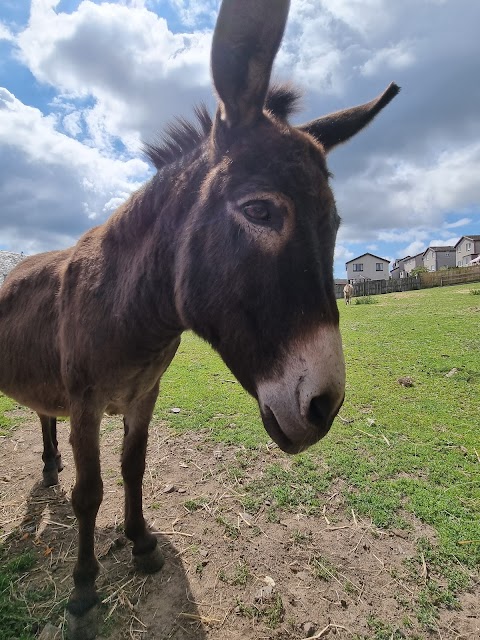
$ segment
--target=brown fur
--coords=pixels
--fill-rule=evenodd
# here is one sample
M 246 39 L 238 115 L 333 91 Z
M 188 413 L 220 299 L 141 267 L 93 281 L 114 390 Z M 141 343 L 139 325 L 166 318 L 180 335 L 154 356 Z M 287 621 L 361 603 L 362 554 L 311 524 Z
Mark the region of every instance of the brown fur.
M 325 151 L 359 131 L 396 92 L 346 112 L 344 124 L 341 112 L 298 129 L 286 122 L 298 96 L 284 87 L 267 94 L 271 68 L 282 35 L 288 9 L 287 0 L 224 0 L 213 40 L 212 71 L 220 105 L 213 123 L 204 110 L 199 110 L 200 128 L 181 122 L 169 130 L 167 142 L 146 149 L 159 170 L 155 177 L 118 209 L 106 223 L 85 233 L 73 248 L 28 257 L 10 274 L 0 292 L 0 390 L 39 413 L 44 441 L 44 483 L 55 484 L 62 466 L 56 438 L 56 416 L 70 416 L 72 445 L 77 475 L 71 501 L 80 527 L 78 557 L 74 572 L 75 587 L 68 606 L 71 637 L 80 640 L 95 637 L 95 578 L 99 568 L 92 549 L 95 520 L 102 497 L 99 446 L 99 425 L 104 412 L 123 414 L 125 428 L 122 467 L 125 489 L 125 526 L 138 566 L 155 570 L 161 566 L 154 536 L 148 531 L 142 513 L 142 487 L 148 427 L 162 376 L 174 356 L 184 329 L 193 329 L 215 347 L 245 388 L 258 399 L 266 428 L 287 452 L 299 451 L 326 434 L 343 400 L 343 368 L 332 269 L 335 238 L 339 220 L 328 181 Z M 296 343 L 307 353 L 312 335 L 314 371 L 304 371 L 295 352 Z M 294 401 L 277 409 L 277 378 Z M 277 415 L 293 415 L 287 438 Z M 323 371 L 321 361 L 330 335 L 334 343 Z M 301 414 L 294 398 L 303 392 Z M 258 396 L 267 388 L 269 403 Z M 328 134 L 322 137 L 322 121 Z

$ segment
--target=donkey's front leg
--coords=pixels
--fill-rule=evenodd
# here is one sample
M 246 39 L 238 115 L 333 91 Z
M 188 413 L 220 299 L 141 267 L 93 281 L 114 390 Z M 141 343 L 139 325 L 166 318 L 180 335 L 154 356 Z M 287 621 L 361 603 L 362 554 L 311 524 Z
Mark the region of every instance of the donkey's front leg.
M 128 538 L 133 541 L 133 557 L 136 568 L 149 574 L 158 571 L 163 565 L 163 558 L 158 549 L 156 537 L 148 530 L 143 516 L 142 503 L 142 483 L 144 472 L 148 433 L 148 429 L 158 391 L 158 384 L 154 389 L 140 399 L 132 403 L 124 417 L 124 437 L 122 457 L 122 474 L 124 482 L 125 498 L 125 532 Z
M 43 480 L 44 486 L 48 487 L 58 484 L 58 472 L 62 470 L 63 466 L 60 454 L 58 450 L 57 432 L 56 423 L 56 418 L 48 416 L 42 414 L 38 414 L 41 422 L 43 441 L 43 453 L 42 458 L 44 463 L 43 474 Z
M 68 633 L 69 640 L 92 640 L 96 637 L 98 622 L 98 598 L 95 587 L 95 580 L 100 569 L 94 553 L 94 533 L 96 516 L 103 497 L 103 486 L 100 470 L 99 439 L 99 430 L 102 412 L 92 412 L 83 407 L 71 412 L 71 433 L 70 437 L 76 469 L 76 481 L 72 494 L 72 505 L 78 522 L 79 532 L 78 555 L 73 574 L 74 582 L 74 590 L 67 605 Z

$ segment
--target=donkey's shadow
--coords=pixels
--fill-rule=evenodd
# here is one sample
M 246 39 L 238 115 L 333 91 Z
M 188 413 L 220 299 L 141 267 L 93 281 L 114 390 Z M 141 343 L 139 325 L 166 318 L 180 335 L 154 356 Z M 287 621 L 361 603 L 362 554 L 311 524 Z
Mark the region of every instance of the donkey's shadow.
M 131 545 L 122 532 L 121 527 L 96 528 L 95 537 L 96 551 L 101 567 L 97 583 L 100 597 L 102 601 L 101 615 L 106 622 L 100 625 L 100 638 L 110 637 L 115 639 L 132 638 L 132 630 L 138 629 L 143 640 L 169 638 L 180 640 L 204 640 L 206 636 L 178 551 L 165 536 L 158 535 L 158 544 L 166 562 L 159 573 L 146 576 L 134 571 L 131 556 Z M 63 609 L 73 585 L 72 572 L 77 550 L 77 524 L 67 494 L 60 485 L 46 488 L 38 481 L 28 495 L 26 512 L 19 529 L 10 536 L 13 549 L 17 546 L 17 551 L 24 550 L 33 544 L 40 562 L 39 571 L 33 573 L 54 586 L 57 618 L 49 621 L 64 628 Z M 35 584 L 36 577 L 32 574 L 30 587 L 41 588 Z

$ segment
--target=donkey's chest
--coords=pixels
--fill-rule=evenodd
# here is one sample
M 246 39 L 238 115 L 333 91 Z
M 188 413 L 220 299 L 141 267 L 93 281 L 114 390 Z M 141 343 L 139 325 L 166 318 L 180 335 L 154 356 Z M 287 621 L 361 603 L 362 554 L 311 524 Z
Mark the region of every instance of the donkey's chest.
M 106 412 L 110 414 L 124 414 L 132 404 L 157 386 L 161 377 L 170 364 L 180 343 L 179 337 L 160 352 L 137 364 L 124 367 L 112 372 L 112 376 L 105 389 Z

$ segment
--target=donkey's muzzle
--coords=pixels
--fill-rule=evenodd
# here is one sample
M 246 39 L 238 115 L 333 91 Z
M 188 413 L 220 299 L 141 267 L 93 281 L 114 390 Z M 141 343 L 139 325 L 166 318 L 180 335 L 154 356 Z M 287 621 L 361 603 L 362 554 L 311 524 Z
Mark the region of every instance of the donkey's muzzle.
M 262 419 L 266 430 L 269 435 L 284 452 L 291 454 L 299 453 L 314 444 L 327 434 L 343 402 L 343 397 L 340 403 L 333 405 L 328 393 L 312 399 L 307 418 L 303 419 L 297 415 L 287 418 L 281 410 L 282 417 L 279 422 L 274 411 L 270 406 L 264 406 L 261 410 Z
M 328 433 L 334 419 L 343 403 L 345 390 L 345 368 L 340 336 L 338 327 L 321 327 L 306 339 L 294 341 L 276 368 L 276 375 L 257 383 L 257 396 L 264 426 L 267 432 L 283 451 L 290 453 L 299 453 L 318 441 Z

